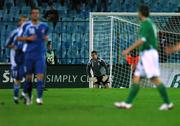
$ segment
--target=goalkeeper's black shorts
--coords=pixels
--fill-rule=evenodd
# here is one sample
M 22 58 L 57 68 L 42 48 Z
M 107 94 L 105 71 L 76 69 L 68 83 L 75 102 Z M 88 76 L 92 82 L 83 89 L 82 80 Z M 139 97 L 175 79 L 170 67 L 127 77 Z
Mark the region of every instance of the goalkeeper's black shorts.
M 97 78 L 97 82 L 94 83 L 100 85 L 102 84 L 105 85 L 108 83 L 109 83 L 109 77 L 104 83 L 102 79 L 103 79 L 103 76 L 97 76 L 99 77 L 95 76 Z

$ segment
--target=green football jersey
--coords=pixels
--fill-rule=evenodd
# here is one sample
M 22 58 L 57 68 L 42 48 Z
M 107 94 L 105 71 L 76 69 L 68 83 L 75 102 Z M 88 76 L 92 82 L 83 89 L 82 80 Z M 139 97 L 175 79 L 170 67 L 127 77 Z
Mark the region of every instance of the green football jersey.
M 143 52 L 141 51 L 152 49 L 150 48 L 157 49 L 158 46 L 157 41 L 157 29 L 155 25 L 150 18 L 148 18 L 142 22 L 140 28 L 140 39 L 144 41 L 144 44 L 140 46 L 140 51 Z

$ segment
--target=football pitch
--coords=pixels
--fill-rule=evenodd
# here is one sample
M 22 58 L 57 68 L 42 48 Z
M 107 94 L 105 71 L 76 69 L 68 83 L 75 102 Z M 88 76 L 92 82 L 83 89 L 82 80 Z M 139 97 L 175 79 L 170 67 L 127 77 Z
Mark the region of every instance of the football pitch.
M 40 106 L 34 104 L 30 106 L 26 106 L 21 102 L 17 105 L 14 104 L 12 100 L 12 90 L 2 89 L 0 91 L 0 103 L 1 101 L 0 110 L 0 126 L 180 126 L 180 119 L 179 121 L 180 113 L 180 89 L 168 89 L 169 96 L 175 105 L 174 109 L 170 111 L 159 111 L 158 109 L 162 102 L 156 89 L 141 89 L 134 103 L 133 109 L 129 110 L 121 110 L 114 107 L 113 103 L 116 101 L 123 100 L 126 98 L 129 91 L 128 89 L 50 89 L 44 93 L 44 105 Z M 34 90 L 34 102 L 35 98 L 36 90 Z M 4 102 L 4 104 L 1 103 Z

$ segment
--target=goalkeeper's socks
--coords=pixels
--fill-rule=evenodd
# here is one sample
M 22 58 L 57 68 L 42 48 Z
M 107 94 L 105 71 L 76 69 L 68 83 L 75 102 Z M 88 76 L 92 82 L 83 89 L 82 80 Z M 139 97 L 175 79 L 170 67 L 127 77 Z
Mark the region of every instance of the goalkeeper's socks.
M 131 104 L 136 96 L 139 90 L 140 86 L 139 84 L 132 84 L 130 92 L 128 97 L 126 101 L 125 100 L 126 103 Z
M 157 88 L 164 102 L 168 104 L 170 103 L 169 100 L 166 90 L 165 86 L 161 83 L 161 84 L 157 86 Z
M 19 94 L 19 88 L 20 88 L 19 84 L 14 84 L 14 97 L 18 98 Z
M 37 96 L 38 98 L 42 98 L 43 92 L 43 80 L 38 80 L 37 83 Z

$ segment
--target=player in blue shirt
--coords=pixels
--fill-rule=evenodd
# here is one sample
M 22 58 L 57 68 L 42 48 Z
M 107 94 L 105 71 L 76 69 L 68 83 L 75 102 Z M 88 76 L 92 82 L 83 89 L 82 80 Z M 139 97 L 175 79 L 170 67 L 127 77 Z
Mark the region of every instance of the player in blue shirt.
M 17 104 L 19 103 L 18 98 L 19 100 L 19 90 L 21 82 L 24 76 L 24 54 L 22 50 L 23 44 L 23 43 L 16 41 L 16 39 L 21 33 L 20 28 L 23 23 L 27 20 L 27 17 L 23 16 L 22 15 L 19 19 L 18 23 L 18 27 L 12 31 L 6 42 L 6 45 L 4 45 L 8 48 L 10 48 L 10 53 L 11 69 L 11 76 L 12 76 L 14 80 L 15 78 L 14 87 L 14 98 L 13 98 L 15 103 Z M 22 91 L 22 95 L 24 94 Z
M 32 81 L 31 83 L 32 78 L 32 74 L 36 74 L 37 76 L 37 97 L 36 101 L 39 105 L 43 104 L 42 96 L 43 94 L 43 81 L 46 64 L 45 59 L 45 54 L 46 50 L 45 43 L 48 39 L 48 34 L 47 36 L 48 30 L 48 25 L 39 21 L 40 16 L 39 9 L 37 8 L 32 8 L 31 13 L 31 21 L 26 22 L 22 28 L 23 32 L 23 36 L 22 37 L 18 37 L 17 40 L 25 42 L 23 49 L 23 50 L 25 53 L 25 59 L 26 75 L 25 92 L 29 93 L 26 99 L 26 104 L 28 105 L 32 103 L 31 99 L 32 89 Z

